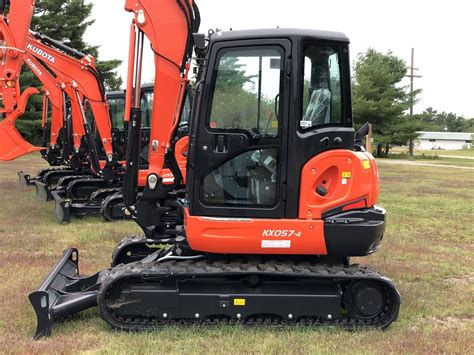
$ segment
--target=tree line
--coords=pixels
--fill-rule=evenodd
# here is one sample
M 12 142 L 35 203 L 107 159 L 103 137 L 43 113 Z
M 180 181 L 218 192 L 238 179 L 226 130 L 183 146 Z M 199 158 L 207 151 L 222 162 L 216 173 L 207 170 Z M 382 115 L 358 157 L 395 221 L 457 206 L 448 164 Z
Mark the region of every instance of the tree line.
M 417 131 L 474 132 L 474 119 L 467 119 L 454 113 L 439 112 L 432 108 L 428 108 L 421 113 L 410 117 L 407 112 L 411 105 L 417 103 L 422 92 L 416 89 L 411 97 L 408 86 L 401 85 L 403 78 L 407 75 L 408 69 L 406 63 L 391 52 L 382 53 L 370 48 L 366 52 L 359 54 L 354 65 L 353 94 L 353 109 L 354 119 L 357 125 L 361 125 L 368 121 L 373 125 L 374 143 L 377 156 L 388 156 L 391 147 L 398 146 L 406 146 L 410 139 L 417 139 Z

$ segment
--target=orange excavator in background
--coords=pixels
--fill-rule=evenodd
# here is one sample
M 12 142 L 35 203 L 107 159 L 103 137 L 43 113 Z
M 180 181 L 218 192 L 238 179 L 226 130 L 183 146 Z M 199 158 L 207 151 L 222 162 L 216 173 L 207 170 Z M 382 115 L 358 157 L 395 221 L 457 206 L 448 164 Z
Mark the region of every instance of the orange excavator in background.
M 67 249 L 37 290 L 29 296 L 37 316 L 36 338 L 48 335 L 55 320 L 97 305 L 102 318 L 115 329 L 141 330 L 183 323 L 275 325 L 330 325 L 351 328 L 386 328 L 399 316 L 400 296 L 392 281 L 376 271 L 349 262 L 351 256 L 367 256 L 379 250 L 385 231 L 385 210 L 377 206 L 379 183 L 375 159 L 360 145 L 366 129 L 355 133 L 352 120 L 349 40 L 343 33 L 297 29 L 269 29 L 198 34 L 200 18 L 197 6 L 193 0 L 125 0 L 125 9 L 133 14 L 126 99 L 126 117 L 130 119 L 125 181 L 122 188 L 126 207 L 146 236 L 126 239 L 115 249 L 112 267 L 89 277 L 79 275 L 79 255 L 77 249 Z M 142 112 L 140 107 L 141 69 L 145 35 L 151 41 L 156 67 L 148 169 L 144 191 L 138 191 Z M 176 158 L 173 138 L 178 125 L 187 75 L 193 50 L 197 54 L 198 81 L 194 90 L 185 185 Z M 173 184 L 165 183 L 165 167 L 173 173 Z
M 8 117 L 1 124 L 4 129 L 1 136 L 0 151 L 4 152 L 0 159 L 13 159 L 28 152 L 44 149 L 43 157 L 53 166 L 64 165 L 68 167 L 42 169 L 34 179 L 22 172 L 19 173 L 20 181 L 27 185 L 35 185 L 38 197 L 43 200 L 55 199 L 55 214 L 60 222 L 67 222 L 72 214 L 84 215 L 102 212 L 108 220 L 125 217 L 119 192 L 124 170 L 120 167 L 125 154 L 127 123 L 121 118 L 112 122 L 109 113 L 109 107 L 100 76 L 94 65 L 94 58 L 79 52 L 43 35 L 29 32 L 28 23 L 21 20 L 27 17 L 31 17 L 33 8 L 29 2 L 20 2 L 12 7 L 8 15 L 3 20 L 4 45 L 17 55 L 7 58 L 7 64 L 25 62 L 47 88 L 43 109 L 43 126 L 47 124 L 48 105 L 52 102 L 52 114 L 50 127 L 44 127 L 44 133 L 50 130 L 50 140 L 45 148 L 19 149 L 28 145 L 15 129 L 14 122 L 23 112 L 26 104 L 26 94 L 23 105 L 19 105 L 14 112 L 14 120 Z M 18 85 L 4 85 L 1 92 L 5 93 L 5 97 L 17 97 Z M 13 28 L 17 37 L 25 36 L 28 40 L 17 48 L 10 33 Z M 62 116 L 69 111 L 63 106 L 68 103 L 71 113 L 65 120 Z M 57 142 L 61 132 L 65 142 Z M 143 133 L 146 148 L 146 128 Z M 116 123 L 120 128 L 113 127 L 111 123 Z M 34 91 L 26 90 L 29 95 Z M 146 161 L 141 165 L 146 168 Z

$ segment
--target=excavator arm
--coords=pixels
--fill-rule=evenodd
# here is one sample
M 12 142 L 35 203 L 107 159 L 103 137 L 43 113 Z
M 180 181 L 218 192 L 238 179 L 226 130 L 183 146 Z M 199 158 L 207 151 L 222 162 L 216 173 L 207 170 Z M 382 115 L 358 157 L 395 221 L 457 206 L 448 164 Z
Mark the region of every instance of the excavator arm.
M 130 125 L 127 156 L 127 174 L 123 189 L 125 203 L 133 213 L 133 206 L 137 198 L 138 172 L 138 160 L 140 136 L 141 118 L 139 97 L 140 93 L 142 57 L 145 35 L 150 42 L 154 57 L 155 68 L 153 114 L 151 123 L 148 178 L 156 187 L 156 180 L 163 182 L 165 164 L 169 167 L 174 177 L 174 184 L 179 184 L 183 181 L 175 156 L 171 151 L 172 145 L 172 138 L 178 125 L 187 86 L 189 82 L 188 75 L 193 46 L 193 33 L 198 32 L 200 21 L 198 8 L 192 0 L 180 0 L 176 1 L 164 0 L 126 0 L 125 10 L 134 14 L 131 28 L 130 41 L 128 76 L 126 98 L 126 118 L 132 121 Z
M 28 89 L 21 95 L 18 81 L 23 61 L 23 56 L 29 29 L 34 10 L 35 0 L 26 0 L 24 1 L 14 1 L 10 6 L 8 16 L 3 16 L 0 20 L 0 112 L 4 119 L 0 123 L 0 160 L 13 160 L 25 154 L 43 149 L 44 148 L 35 147 L 23 139 L 15 127 L 15 122 L 24 112 L 27 101 L 30 96 L 38 93 L 37 89 Z
M 63 81 L 63 89 L 67 92 L 72 104 L 74 135 L 73 139 L 75 152 L 79 153 L 82 137 L 86 136 L 91 142 L 88 124 L 84 112 L 83 101 L 87 100 L 91 108 L 104 150 L 107 156 L 107 163 L 111 166 L 115 165 L 112 143 L 112 130 L 109 109 L 102 81 L 99 73 L 95 66 L 95 59 L 91 56 L 80 53 L 44 36 L 31 32 L 26 46 L 26 53 L 42 61 Z M 94 153 L 94 168 L 99 169 L 97 153 Z
M 42 125 L 43 129 L 46 127 L 49 104 L 51 104 L 51 109 L 50 146 L 54 147 L 57 143 L 58 136 L 64 122 L 64 101 L 65 99 L 63 90 L 61 88 L 61 82 L 52 75 L 43 65 L 43 64 L 34 57 L 27 53 L 24 54 L 24 62 L 30 69 L 35 76 L 40 80 L 43 85 L 43 91 L 44 93 Z
M 95 66 L 93 57 L 81 53 L 47 37 L 34 33 L 29 30 L 34 10 L 35 1 L 29 0 L 17 1 L 11 4 L 7 18 L 2 18 L 0 25 L 0 39 L 3 46 L 2 57 L 2 66 L 0 70 L 0 90 L 3 106 L 0 110 L 8 119 L 0 123 L 1 134 L 11 138 L 0 143 L 3 157 L 15 158 L 30 151 L 38 150 L 43 148 L 32 149 L 32 146 L 23 139 L 14 126 L 7 122 L 13 122 L 22 115 L 18 108 L 25 107 L 26 103 L 18 102 L 30 96 L 20 96 L 19 87 L 17 83 L 23 60 L 29 60 L 31 64 L 27 63 L 36 75 L 46 73 L 46 70 L 38 72 L 38 68 L 47 66 L 53 72 L 63 91 L 67 93 L 71 100 L 73 113 L 73 148 L 75 153 L 79 154 L 83 137 L 91 149 L 91 160 L 92 166 L 97 173 L 102 173 L 108 178 L 113 178 L 113 170 L 120 165 L 115 158 L 112 145 L 112 130 L 108 105 L 102 80 Z M 101 164 L 84 112 L 83 102 L 87 100 L 92 110 L 102 146 L 107 158 L 105 164 Z M 55 144 L 62 122 L 60 111 L 55 109 L 55 105 L 52 101 L 54 117 L 52 121 L 51 144 Z M 43 125 L 45 122 L 47 112 L 43 112 Z M 16 149 L 20 147 L 28 147 L 28 149 Z M 44 106 L 49 102 L 49 97 Z
M 17 82 L 21 71 L 22 63 L 22 54 L 26 45 L 27 38 L 35 5 L 35 0 L 26 0 L 22 1 L 13 1 L 10 5 L 8 16 L 2 16 L 0 23 L 0 57 L 1 61 L 0 70 L 0 85 L 2 89 L 9 88 L 15 90 L 10 90 L 2 91 L 2 96 L 3 106 L 0 110 L 0 112 L 11 113 L 15 111 L 19 98 L 20 100 L 19 89 Z

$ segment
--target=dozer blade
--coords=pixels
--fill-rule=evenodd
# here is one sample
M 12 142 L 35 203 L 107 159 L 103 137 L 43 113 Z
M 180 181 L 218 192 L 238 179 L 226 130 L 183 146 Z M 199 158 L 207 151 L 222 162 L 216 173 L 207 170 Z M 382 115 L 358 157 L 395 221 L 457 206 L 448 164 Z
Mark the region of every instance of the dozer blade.
M 71 315 L 92 307 L 97 306 L 97 294 L 101 282 L 108 272 L 108 269 L 89 277 L 80 276 L 79 271 L 79 255 L 77 249 L 71 248 L 65 250 L 63 255 L 50 272 L 37 290 L 33 292 L 29 295 L 29 299 L 36 313 L 37 319 L 37 328 L 33 339 L 38 339 L 42 337 L 51 335 L 52 327 L 55 321 L 66 316 Z
M 34 184 L 34 182 L 32 180 L 30 175 L 23 172 L 24 171 L 19 171 L 21 172 L 18 172 L 19 180 L 20 185 L 25 187 L 28 186 L 33 186 Z
M 51 189 L 50 185 L 48 185 L 41 181 L 35 180 L 34 183 L 36 190 L 36 197 L 40 200 L 45 202 L 49 201 L 53 199 L 53 197 L 51 193 Z
M 55 202 L 55 206 L 54 211 L 56 218 L 59 224 L 63 224 L 68 223 L 70 222 L 70 218 L 71 200 L 67 199 L 63 195 L 67 194 L 65 192 L 55 191 L 54 190 L 51 194 Z
M 25 112 L 26 104 L 30 96 L 39 93 L 35 88 L 27 88 L 20 97 L 17 109 L 12 112 L 7 112 L 4 120 L 0 122 L 0 161 L 10 161 L 27 154 L 38 151 L 44 150 L 47 148 L 40 147 L 36 147 L 27 142 L 19 133 L 15 126 L 15 121 Z
M 67 194 L 63 191 L 52 191 L 52 195 L 55 201 L 55 205 L 54 212 L 58 223 L 62 224 L 66 224 L 70 222 L 72 216 L 84 216 L 97 215 L 101 213 L 101 201 L 89 200 L 91 201 L 75 201 L 65 196 Z

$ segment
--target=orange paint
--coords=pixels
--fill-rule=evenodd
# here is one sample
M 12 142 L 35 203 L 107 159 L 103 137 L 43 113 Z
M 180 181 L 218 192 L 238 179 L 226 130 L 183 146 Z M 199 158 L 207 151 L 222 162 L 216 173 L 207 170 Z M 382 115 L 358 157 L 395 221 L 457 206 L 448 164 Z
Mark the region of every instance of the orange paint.
M 324 237 L 324 221 L 316 221 L 293 219 L 248 219 L 214 218 L 190 216 L 188 210 L 185 208 L 186 239 L 193 250 L 212 253 L 231 254 L 288 254 L 311 255 L 326 255 L 327 253 Z
M 376 202 L 378 197 L 378 183 L 376 166 L 375 161 L 369 153 L 357 152 L 346 150 L 332 150 L 318 155 L 309 160 L 303 168 L 300 189 L 299 219 L 320 219 L 324 212 L 346 204 L 352 201 L 358 201 L 364 199 L 369 207 L 373 206 Z M 318 185 L 328 189 L 328 193 L 323 197 L 316 192 Z M 363 160 L 370 160 L 371 165 L 369 169 L 364 168 Z

